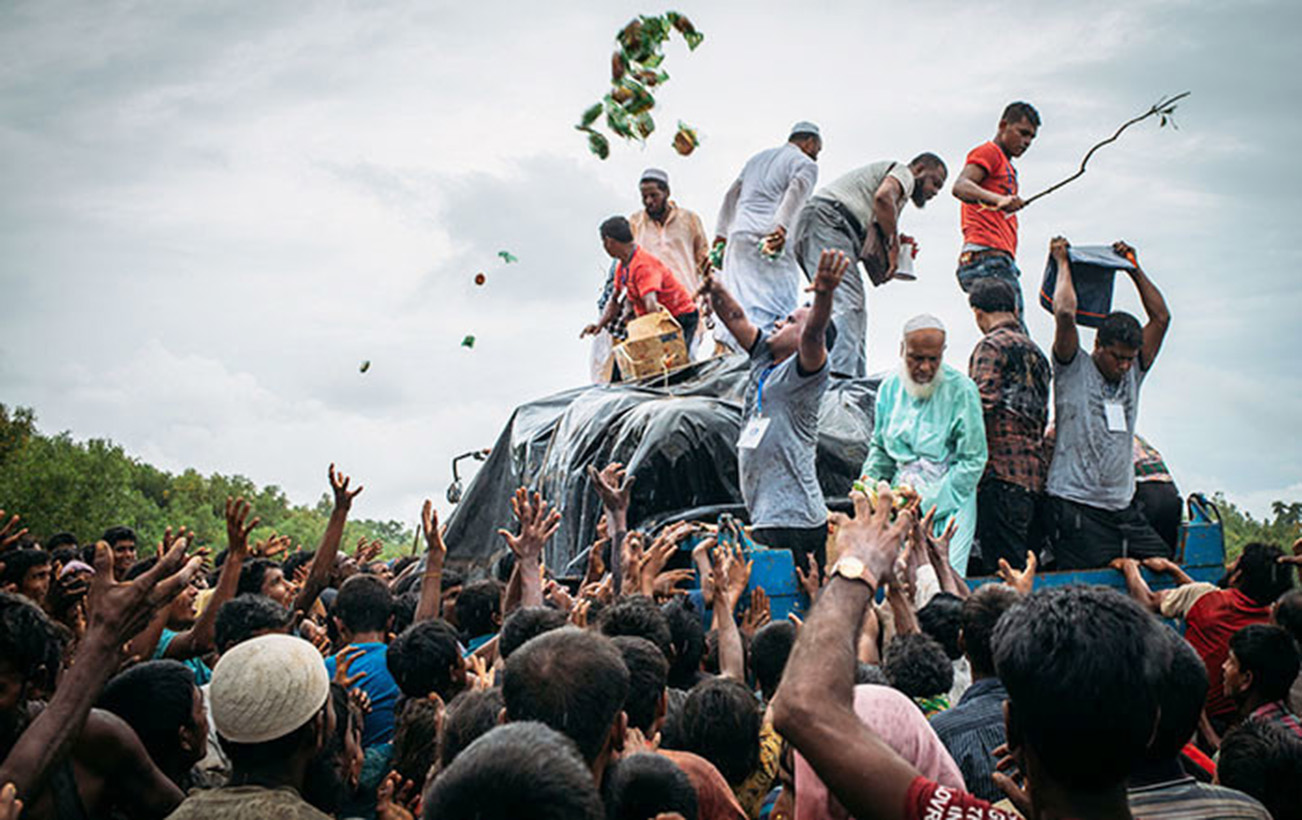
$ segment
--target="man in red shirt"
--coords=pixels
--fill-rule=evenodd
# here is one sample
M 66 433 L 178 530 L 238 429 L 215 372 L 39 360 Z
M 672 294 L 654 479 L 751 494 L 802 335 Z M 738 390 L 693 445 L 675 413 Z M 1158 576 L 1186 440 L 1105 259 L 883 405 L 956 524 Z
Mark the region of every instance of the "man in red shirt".
M 1158 701 L 1148 669 L 1159 668 L 1171 657 L 1160 622 L 1124 596 L 1106 588 L 1077 585 L 1043 589 L 1017 602 L 1000 617 L 992 638 L 994 669 L 1008 692 L 1004 713 L 1009 761 L 1001 761 L 994 779 L 1024 817 L 1081 817 L 1131 819 L 1126 786 L 1130 767 L 1142 758 L 1158 724 Z M 829 572 L 829 580 L 800 630 L 771 708 L 775 728 L 804 756 L 849 815 L 859 818 L 999 820 L 1012 816 L 965 792 L 929 780 L 885 742 L 868 719 L 862 720 L 853 710 L 857 639 L 864 612 L 880 583 L 891 583 L 904 536 L 916 521 L 911 507 L 893 516 L 894 499 L 888 485 L 880 483 L 876 504 L 854 491 L 855 518 L 840 517 L 836 533 L 838 560 Z M 1009 775 L 1010 762 L 1027 781 L 1023 789 Z
M 1229 654 L 1231 637 L 1246 625 L 1269 622 L 1271 605 L 1291 587 L 1290 564 L 1278 562 L 1283 553 L 1277 546 L 1251 542 L 1230 567 L 1219 585 L 1195 582 L 1174 563 L 1165 558 L 1147 558 L 1142 565 L 1153 572 L 1170 572 L 1179 585 L 1172 589 L 1152 591 L 1140 573 L 1140 562 L 1126 558 L 1113 560 L 1112 565 L 1124 574 L 1131 596 L 1152 611 L 1173 619 L 1183 619 L 1186 624 L 1184 636 L 1205 662 L 1210 683 L 1206 704 L 1207 715 L 1215 731 L 1223 733 L 1236 716 L 1237 706 L 1223 689 L 1223 667 Z
M 953 195 L 961 201 L 961 224 L 964 241 L 956 274 L 960 285 L 966 293 L 974 281 L 988 277 L 1002 278 L 1012 284 L 1017 294 L 1017 313 L 1021 318 L 1024 306 L 1019 271 L 1015 262 L 1018 226 L 1016 213 L 1024 205 L 1018 194 L 1018 178 L 1012 160 L 1026 152 L 1037 133 L 1041 117 L 1029 103 L 1015 102 L 1007 106 L 1002 115 L 995 138 L 971 150 L 952 190 Z
M 672 315 L 682 328 L 685 342 L 694 338 L 699 316 L 692 294 L 677 279 L 667 266 L 636 243 L 628 220 L 622 216 L 613 216 L 601 224 L 600 233 L 606 253 L 619 262 L 615 275 L 614 291 L 597 323 L 587 325 L 581 333 L 581 338 L 597 333 L 616 319 L 625 297 L 632 306 L 636 315 L 641 316 L 664 309 Z

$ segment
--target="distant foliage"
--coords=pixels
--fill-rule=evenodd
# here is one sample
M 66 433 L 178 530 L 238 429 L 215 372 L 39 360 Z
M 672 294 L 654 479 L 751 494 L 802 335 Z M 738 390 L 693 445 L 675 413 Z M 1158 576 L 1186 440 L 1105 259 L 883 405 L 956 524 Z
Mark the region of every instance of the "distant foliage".
M 305 549 L 315 549 L 324 533 L 332 502 L 325 492 L 314 506 L 293 505 L 277 485 L 259 487 L 244 476 L 204 475 L 191 468 L 176 476 L 130 456 L 121 447 L 106 439 L 74 440 L 68 432 L 48 436 L 37 429 L 35 413 L 29 408 L 9 408 L 0 403 L 0 509 L 21 515 L 21 525 L 42 541 L 55 532 L 69 531 L 82 543 L 93 543 L 110 525 L 125 524 L 140 533 L 142 547 L 157 544 L 167 526 L 192 528 L 200 544 L 212 545 L 215 551 L 225 547 L 224 501 L 228 497 L 244 496 L 263 523 L 250 536 L 260 541 L 274 533 L 288 535 Z M 398 521 L 349 520 L 342 547 L 350 551 L 359 537 L 384 542 L 387 556 L 409 551 L 414 533 Z M 321 470 L 322 486 L 327 487 L 324 463 Z
M 1292 502 L 1276 501 L 1272 503 L 1272 518 L 1259 520 L 1250 513 L 1241 510 L 1226 498 L 1223 493 L 1217 492 L 1213 498 L 1221 514 L 1225 539 L 1227 562 L 1240 554 L 1245 544 L 1256 541 L 1275 544 L 1288 552 L 1295 541 L 1302 537 L 1302 502 Z

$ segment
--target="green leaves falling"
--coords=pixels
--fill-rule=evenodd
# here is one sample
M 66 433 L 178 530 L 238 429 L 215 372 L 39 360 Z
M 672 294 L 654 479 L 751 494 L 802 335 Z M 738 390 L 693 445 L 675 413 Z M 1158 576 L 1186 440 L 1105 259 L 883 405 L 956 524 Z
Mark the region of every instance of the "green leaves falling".
M 676 12 L 668 12 L 660 16 L 641 15 L 628 23 L 616 36 L 618 47 L 611 57 L 611 90 L 602 99 L 585 110 L 576 129 L 587 135 L 589 150 L 603 160 L 610 155 L 610 141 L 597 128 L 604 114 L 604 126 L 608 132 L 624 139 L 644 142 L 657 129 L 652 113 L 656 103 L 652 90 L 668 82 L 669 74 L 661 68 L 664 58 L 663 47 L 674 31 L 681 35 L 690 50 L 694 50 L 704 41 L 704 35 L 696 30 L 688 18 Z M 680 122 L 673 145 L 680 154 L 689 155 L 699 142 L 694 130 Z

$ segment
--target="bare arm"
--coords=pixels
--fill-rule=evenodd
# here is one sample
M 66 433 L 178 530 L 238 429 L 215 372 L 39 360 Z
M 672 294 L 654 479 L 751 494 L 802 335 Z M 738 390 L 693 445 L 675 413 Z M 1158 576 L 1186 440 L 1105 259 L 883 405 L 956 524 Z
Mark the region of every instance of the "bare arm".
M 648 292 L 643 298 L 643 306 L 648 313 L 653 313 L 658 312 L 661 308 L 658 298 L 655 292 Z
M 1119 240 L 1113 247 L 1116 252 L 1130 259 L 1136 266 L 1129 274 L 1137 289 L 1148 320 L 1143 329 L 1143 341 L 1139 356 L 1140 367 L 1146 371 L 1151 367 L 1159 352 L 1170 323 L 1170 313 L 1162 294 L 1147 276 L 1139 265 L 1134 248 Z
M 622 303 L 620 298 L 621 291 L 617 288 L 610 296 L 602 313 L 597 322 L 586 326 L 581 333 L 580 338 L 590 335 L 595 335 L 615 321 L 618 317 L 618 312 Z
M 712 603 L 713 627 L 717 630 L 719 653 L 720 672 L 722 676 L 745 681 L 744 653 L 740 633 L 734 617 L 734 610 L 747 585 L 752 567 L 751 562 L 747 562 L 737 548 L 720 547 L 713 571 L 714 596 Z
M 412 623 L 418 623 L 440 616 L 442 599 L 441 578 L 447 550 L 441 535 L 437 513 L 434 509 L 431 501 L 426 499 L 422 508 L 422 530 L 427 544 L 426 563 L 421 580 L 421 593 Z
M 1148 611 L 1155 613 L 1160 613 L 1160 597 L 1151 590 L 1139 571 L 1139 562 L 1132 558 L 1117 558 L 1110 561 L 1110 566 L 1123 573 L 1130 596 Z
M 899 204 L 904 196 L 904 189 L 899 180 L 889 174 L 875 192 L 873 203 L 874 222 L 881 230 L 886 240 L 891 273 L 896 269 L 899 249 L 898 218 Z
M 360 486 L 353 490 L 349 490 L 350 477 L 336 472 L 332 463 L 327 471 L 334 495 L 334 505 L 321 543 L 312 562 L 312 568 L 304 585 L 293 603 L 294 611 L 307 613 L 326 586 L 334 569 L 335 561 L 352 501 L 364 488 Z
M 1066 239 L 1062 237 L 1055 237 L 1051 242 L 1050 249 L 1057 266 L 1057 275 L 1053 300 L 1055 327 L 1055 337 L 1053 345 L 1053 354 L 1056 361 L 1062 364 L 1069 364 L 1074 360 L 1079 348 L 1079 334 L 1076 322 L 1077 298 L 1072 279 L 1067 251 L 1069 246 Z
M 850 258 L 840 251 L 824 250 L 820 256 L 818 268 L 810 288 L 815 293 L 814 302 L 805 320 L 799 344 L 799 364 L 802 371 L 807 374 L 815 373 L 825 365 L 827 353 L 825 339 L 826 329 L 831 317 L 833 296 L 851 262 Z
M 549 503 L 536 490 L 531 496 L 525 487 L 517 488 L 512 504 L 516 517 L 520 524 L 520 535 L 514 535 L 505 530 L 498 530 L 517 557 L 516 568 L 519 573 L 521 588 L 521 606 L 531 607 L 544 605 L 541 576 L 542 553 L 546 542 L 559 527 L 561 513 L 557 510 L 549 510 Z
M 905 797 L 918 772 L 859 719 L 853 709 L 857 633 L 874 591 L 875 580 L 888 576 L 903 534 L 912 523 L 912 512 L 905 511 L 890 525 L 891 495 L 887 487 L 873 509 L 862 494 L 854 493 L 856 518 L 842 521 L 836 535 L 842 553 L 862 560 L 867 570 L 866 583 L 833 576 L 800 631 L 772 708 L 775 728 L 802 753 L 826 785 L 853 817 L 865 818 L 903 818 Z
M 228 543 L 227 553 L 214 591 L 203 611 L 198 617 L 192 627 L 175 636 L 164 651 L 164 658 L 184 659 L 207 654 L 215 649 L 215 625 L 218 613 L 222 605 L 233 598 L 238 587 L 242 564 L 248 552 L 248 535 L 261 522 L 256 517 L 245 525 L 251 506 L 242 498 L 235 499 L 227 498 L 225 508 Z
M 131 727 L 116 715 L 100 710 L 92 710 L 78 744 L 76 752 L 78 758 L 103 773 L 114 798 L 113 802 L 126 810 L 126 815 L 135 818 L 165 818 L 183 801 L 185 795 L 156 765 Z
M 714 312 L 724 323 L 728 330 L 743 349 L 749 351 L 754 345 L 759 333 L 759 329 L 749 321 L 740 305 L 727 290 L 719 279 L 711 273 L 707 273 L 697 294 L 708 296 Z
M 1022 207 L 1022 200 L 1016 196 L 1002 195 L 981 186 L 988 175 L 984 167 L 974 164 L 966 164 L 953 184 L 952 193 L 958 199 L 968 204 L 982 205 L 1007 212 L 1014 212 Z
M 627 476 L 622 464 L 614 462 L 599 472 L 590 464 L 588 470 L 590 480 L 602 501 L 605 512 L 611 543 L 611 571 L 616 596 L 620 594 L 623 573 L 622 560 L 623 543 L 627 533 L 627 512 L 631 496 L 631 489 L 636 479 L 636 476 Z

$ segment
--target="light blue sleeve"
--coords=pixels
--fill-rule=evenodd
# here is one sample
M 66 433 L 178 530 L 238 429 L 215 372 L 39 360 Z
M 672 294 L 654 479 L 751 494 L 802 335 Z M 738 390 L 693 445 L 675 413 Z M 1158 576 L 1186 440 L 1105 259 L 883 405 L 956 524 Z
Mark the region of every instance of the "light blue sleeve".
M 861 472 L 870 478 L 876 480 L 892 481 L 896 471 L 896 464 L 885 448 L 885 427 L 893 408 L 893 399 L 884 391 L 879 389 L 875 402 L 874 417 L 874 427 L 868 455 Z
M 963 375 L 960 389 L 955 397 L 954 424 L 950 433 L 954 454 L 953 460 L 936 497 L 938 523 L 942 520 L 942 516 L 957 511 L 975 495 L 977 485 L 984 471 L 988 455 L 983 413 L 979 391 L 970 379 Z

